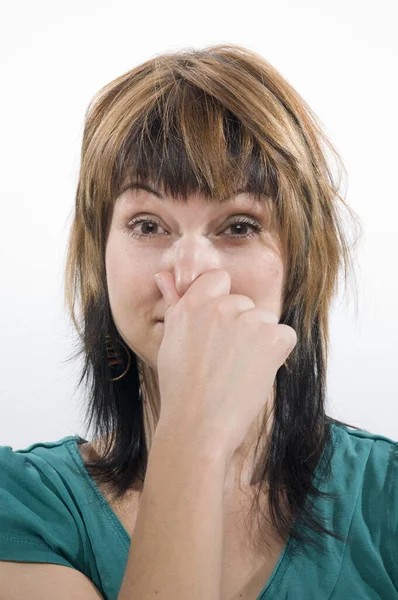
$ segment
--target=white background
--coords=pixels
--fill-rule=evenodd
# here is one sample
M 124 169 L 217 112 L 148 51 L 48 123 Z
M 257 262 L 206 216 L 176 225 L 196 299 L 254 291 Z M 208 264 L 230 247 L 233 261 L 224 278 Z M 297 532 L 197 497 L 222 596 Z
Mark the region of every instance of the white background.
M 331 353 L 328 377 L 328 414 L 398 441 L 398 323 L 397 302 L 398 280 L 398 160 L 397 21 L 395 0 L 364 1 L 264 0 L 257 2 L 143 2 L 69 0 L 65 2 L 25 1 L 3 5 L 0 28 L 1 210 L 0 259 L 1 276 L 0 347 L 0 445 L 12 445 L 16 450 L 38 441 L 54 441 L 68 435 L 83 434 L 81 391 L 75 393 L 79 365 L 64 362 L 74 349 L 73 331 L 63 305 L 63 275 L 67 239 L 74 205 L 84 113 L 91 98 L 103 85 L 158 53 L 185 47 L 201 47 L 214 43 L 237 43 L 260 53 L 280 71 L 312 107 L 344 161 L 349 175 L 344 196 L 363 222 L 364 233 L 356 255 L 359 304 L 356 318 L 353 288 L 342 286 L 331 313 Z

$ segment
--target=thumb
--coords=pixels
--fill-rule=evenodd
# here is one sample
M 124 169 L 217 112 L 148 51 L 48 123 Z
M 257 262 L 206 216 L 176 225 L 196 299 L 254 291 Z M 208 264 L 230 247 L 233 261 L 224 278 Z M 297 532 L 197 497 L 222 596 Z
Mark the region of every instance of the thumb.
M 155 280 L 157 285 L 163 296 L 165 304 L 165 320 L 168 312 L 181 298 L 176 289 L 175 284 L 175 280 L 173 274 L 169 272 L 165 271 L 161 271 L 155 275 Z

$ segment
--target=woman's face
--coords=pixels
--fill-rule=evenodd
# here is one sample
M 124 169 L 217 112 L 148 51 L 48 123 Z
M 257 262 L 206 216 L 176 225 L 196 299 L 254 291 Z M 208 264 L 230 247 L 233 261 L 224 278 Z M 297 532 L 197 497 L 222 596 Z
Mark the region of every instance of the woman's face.
M 218 269 L 226 270 L 231 278 L 231 293 L 248 296 L 258 308 L 264 308 L 273 312 L 280 318 L 282 309 L 282 288 L 284 280 L 284 268 L 278 234 L 268 227 L 269 215 L 266 196 L 262 204 L 246 193 L 238 194 L 223 204 L 207 204 L 201 196 L 190 196 L 186 205 L 177 203 L 163 193 L 161 198 L 145 189 L 135 187 L 127 190 L 117 198 L 113 211 L 106 246 L 106 274 L 111 310 L 116 327 L 122 339 L 140 358 L 156 370 L 158 352 L 163 336 L 163 325 L 157 321 L 164 318 L 164 306 L 163 297 L 154 279 L 155 273 L 165 270 L 174 274 L 177 292 L 182 297 L 197 277 L 209 270 Z M 237 225 L 239 221 L 248 219 L 263 229 L 259 233 L 248 223 Z M 132 220 L 138 217 L 146 222 L 133 224 Z

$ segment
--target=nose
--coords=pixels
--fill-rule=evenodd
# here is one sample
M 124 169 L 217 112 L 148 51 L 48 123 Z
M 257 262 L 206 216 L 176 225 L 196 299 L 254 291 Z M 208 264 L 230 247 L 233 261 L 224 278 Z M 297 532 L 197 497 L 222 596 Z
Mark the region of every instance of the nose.
M 196 279 L 204 273 L 211 270 L 223 268 L 222 259 L 220 255 L 208 239 L 202 235 L 198 234 L 190 234 L 192 235 L 183 236 L 176 242 L 170 250 L 167 266 L 163 270 L 168 270 L 173 273 L 175 281 L 176 289 L 181 298 L 185 294 Z

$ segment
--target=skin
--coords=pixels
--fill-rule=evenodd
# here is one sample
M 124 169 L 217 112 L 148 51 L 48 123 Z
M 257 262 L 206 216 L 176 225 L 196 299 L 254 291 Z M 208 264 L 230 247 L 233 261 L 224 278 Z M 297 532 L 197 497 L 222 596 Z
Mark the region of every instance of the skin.
M 187 205 L 178 203 L 158 189 L 163 199 L 144 189 L 128 189 L 117 198 L 114 205 L 106 245 L 106 274 L 111 310 L 117 330 L 126 344 L 145 362 L 156 370 L 158 352 L 163 336 L 163 325 L 156 321 L 164 316 L 164 300 L 153 276 L 160 271 L 171 271 L 174 275 L 177 292 L 182 297 L 196 278 L 208 270 L 225 269 L 231 277 L 231 294 L 247 295 L 258 307 L 272 311 L 280 320 L 282 308 L 282 290 L 284 279 L 284 266 L 278 233 L 269 228 L 269 200 L 265 196 L 262 205 L 247 193 L 240 193 L 222 205 L 217 203 L 207 204 L 200 195 L 191 195 Z M 228 489 L 249 487 L 251 472 L 250 466 L 264 412 L 249 430 L 244 442 L 236 451 L 231 463 L 227 484 Z M 250 224 L 232 225 L 246 216 L 260 224 L 264 230 L 257 234 Z M 131 220 L 138 216 L 149 220 L 142 223 L 131 224 Z M 267 428 L 269 432 L 272 422 L 271 418 Z M 250 238 L 243 237 L 252 233 Z

